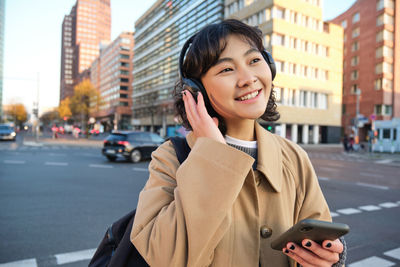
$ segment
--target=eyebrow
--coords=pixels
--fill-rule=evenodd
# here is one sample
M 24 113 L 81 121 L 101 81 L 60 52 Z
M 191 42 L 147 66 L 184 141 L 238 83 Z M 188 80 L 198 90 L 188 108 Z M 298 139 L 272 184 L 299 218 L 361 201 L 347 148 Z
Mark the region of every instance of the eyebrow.
M 225 57 L 227 58 L 222 58 L 218 59 L 214 66 L 215 66 L 224 62 L 231 62 L 234 60 L 231 58 Z M 250 54 L 255 52 L 259 52 L 259 50 L 255 48 L 251 48 L 243 54 L 245 55 L 243 56 L 246 56 Z

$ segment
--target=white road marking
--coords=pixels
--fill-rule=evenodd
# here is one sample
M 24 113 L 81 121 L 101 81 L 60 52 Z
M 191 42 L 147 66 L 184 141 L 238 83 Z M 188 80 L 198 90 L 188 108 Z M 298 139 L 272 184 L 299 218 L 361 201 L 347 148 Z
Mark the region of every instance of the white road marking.
M 25 260 L 16 261 L 12 262 L 4 263 L 0 264 L 0 267 L 37 267 L 37 264 L 36 259 L 27 259 Z
M 146 172 L 149 170 L 146 168 L 138 168 L 134 167 L 133 169 L 132 167 L 132 170 L 137 171 L 142 171 Z
M 330 178 L 326 177 L 318 177 L 319 180 L 326 181 L 330 180 Z
M 15 160 L 4 160 L 3 162 L 7 164 L 25 164 L 26 162 L 27 161 Z
M 374 177 L 379 178 L 383 178 L 383 175 L 382 174 L 378 174 L 370 173 L 360 172 L 360 175 L 363 176 Z
M 56 166 L 68 166 L 68 163 L 66 162 L 45 162 L 45 165 Z
M 97 249 L 87 249 L 89 250 L 85 250 L 74 252 L 59 254 L 57 254 L 55 255 L 56 261 L 58 265 L 75 262 L 78 261 L 87 260 L 92 258 L 96 250 Z
M 393 160 L 391 159 L 383 159 L 385 160 L 379 160 L 374 162 L 380 164 L 385 164 L 393 162 Z
M 331 216 L 331 217 L 335 217 L 340 216 L 338 213 L 330 211 L 332 212 L 330 212 Z
M 66 154 L 62 153 L 50 153 L 47 155 L 52 156 L 66 156 Z
M 354 214 L 361 213 L 361 211 L 357 209 L 351 208 L 345 208 L 347 209 L 343 209 L 335 210 L 339 213 L 346 214 L 344 215 L 349 215 Z
M 384 255 L 400 260 L 400 248 L 396 248 L 398 249 L 394 249 L 383 253 Z
M 370 211 L 381 210 L 381 207 L 380 207 L 373 205 L 365 205 L 367 206 L 363 206 L 357 207 L 360 209 L 366 211 Z
M 113 168 L 113 166 L 107 165 L 94 164 L 90 164 L 89 167 L 98 168 Z
M 349 264 L 349 267 L 378 267 L 376 266 L 383 267 L 388 267 L 393 266 L 396 264 L 392 262 L 375 256 L 360 260 L 362 261 L 358 261 L 351 264 Z
M 391 208 L 400 206 L 398 205 L 400 204 L 390 202 L 387 202 L 379 204 L 379 206 L 386 208 Z
M 383 186 L 371 184 L 359 182 L 355 183 L 360 186 L 368 187 L 378 189 L 384 190 L 388 190 L 390 188 L 386 186 Z

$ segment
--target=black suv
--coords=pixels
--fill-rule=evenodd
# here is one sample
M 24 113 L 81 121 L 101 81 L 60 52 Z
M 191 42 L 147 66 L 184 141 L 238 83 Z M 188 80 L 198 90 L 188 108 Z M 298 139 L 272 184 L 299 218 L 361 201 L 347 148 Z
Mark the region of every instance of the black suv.
M 108 161 L 115 161 L 119 157 L 123 157 L 135 163 L 140 161 L 143 159 L 151 157 L 151 153 L 161 144 L 165 141 L 162 137 L 154 133 L 137 131 L 135 132 L 122 131 L 120 132 L 115 132 L 108 136 L 104 142 L 104 146 L 102 150 L 102 154 L 107 157 Z

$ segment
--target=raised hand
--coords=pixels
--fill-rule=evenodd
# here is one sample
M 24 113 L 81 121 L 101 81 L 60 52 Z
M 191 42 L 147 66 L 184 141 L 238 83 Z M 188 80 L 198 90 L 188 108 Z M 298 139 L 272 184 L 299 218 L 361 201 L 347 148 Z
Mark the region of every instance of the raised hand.
M 184 103 L 186 113 L 194 134 L 197 138 L 202 137 L 207 137 L 222 143 L 226 143 L 223 136 L 218 128 L 218 119 L 214 117 L 212 119 L 207 111 L 202 94 L 198 91 L 197 100 L 197 105 L 191 93 L 187 90 L 184 90 L 182 96 Z

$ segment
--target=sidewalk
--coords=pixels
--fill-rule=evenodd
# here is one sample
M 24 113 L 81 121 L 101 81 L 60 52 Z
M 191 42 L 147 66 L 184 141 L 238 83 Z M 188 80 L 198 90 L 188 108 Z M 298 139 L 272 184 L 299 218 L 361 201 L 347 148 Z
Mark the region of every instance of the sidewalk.
M 103 140 L 99 140 L 82 138 L 77 139 L 65 138 L 61 137 L 56 139 L 44 137 L 39 137 L 38 142 L 36 141 L 35 137 L 27 136 L 24 139 L 23 143 L 26 145 L 34 146 L 53 145 L 60 145 L 75 146 L 79 146 L 96 147 L 101 148 L 103 145 Z

